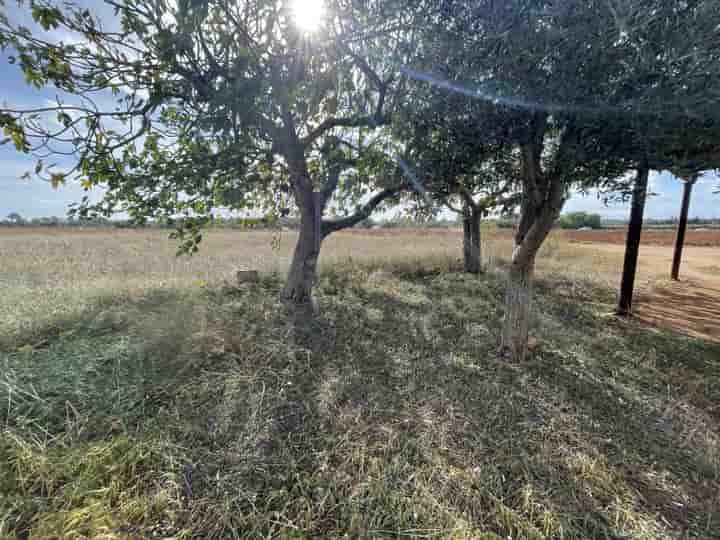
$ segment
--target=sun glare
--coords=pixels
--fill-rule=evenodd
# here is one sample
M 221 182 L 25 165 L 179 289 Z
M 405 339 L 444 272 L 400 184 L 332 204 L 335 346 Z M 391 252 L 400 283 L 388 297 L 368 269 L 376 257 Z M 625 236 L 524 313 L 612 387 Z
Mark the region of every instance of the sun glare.
M 326 12 L 323 0 L 292 0 L 292 9 L 295 21 L 299 28 L 307 32 L 313 32 L 319 30 Z

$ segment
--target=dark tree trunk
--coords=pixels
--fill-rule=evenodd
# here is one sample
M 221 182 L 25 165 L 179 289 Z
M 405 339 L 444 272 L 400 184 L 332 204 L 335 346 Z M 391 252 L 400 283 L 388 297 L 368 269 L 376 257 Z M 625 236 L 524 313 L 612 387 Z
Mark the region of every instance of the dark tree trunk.
M 646 166 L 638 169 L 633 192 L 630 222 L 627 236 L 625 257 L 618 310 L 618 315 L 625 316 L 630 316 L 632 312 L 633 295 L 643 223 L 644 211 L 647 195 L 649 170 Z
M 282 299 L 295 305 L 314 307 L 312 291 L 317 279 L 317 266 L 322 238 L 321 225 L 321 205 L 318 193 L 311 193 L 304 197 L 301 209 L 301 219 L 299 235 L 285 286 L 282 295 Z
M 679 272 L 682 259 L 682 255 L 685 239 L 689 210 L 691 199 L 692 191 L 694 183 L 690 181 L 686 181 L 684 184 L 684 190 L 681 213 L 679 221 L 675 247 L 671 278 L 677 281 L 679 278 Z
M 516 362 L 521 362 L 525 360 L 527 352 L 529 333 L 530 314 L 532 303 L 533 280 L 535 260 L 534 256 L 511 263 L 509 271 L 505 302 L 505 315 L 502 334 L 501 349 L 504 355 Z
M 479 274 L 482 270 L 480 226 L 481 217 L 480 212 L 476 209 L 466 205 L 464 210 L 463 221 L 464 239 L 463 237 L 464 267 L 466 272 L 473 274 Z

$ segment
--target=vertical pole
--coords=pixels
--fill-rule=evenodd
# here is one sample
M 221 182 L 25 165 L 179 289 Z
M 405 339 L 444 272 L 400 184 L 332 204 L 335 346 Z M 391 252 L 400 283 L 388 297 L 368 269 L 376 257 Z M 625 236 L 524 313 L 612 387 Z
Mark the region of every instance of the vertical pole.
M 648 167 L 644 165 L 638 168 L 633 192 L 631 214 L 626 244 L 626 248 L 619 303 L 617 314 L 623 316 L 630 316 L 632 312 L 632 305 L 639 250 L 643 224 L 644 211 L 647 195 L 649 171 Z
M 684 181 L 684 190 L 681 213 L 678 226 L 671 277 L 672 279 L 677 281 L 679 278 L 679 272 L 682 259 L 682 255 L 686 233 L 689 209 L 694 181 Z

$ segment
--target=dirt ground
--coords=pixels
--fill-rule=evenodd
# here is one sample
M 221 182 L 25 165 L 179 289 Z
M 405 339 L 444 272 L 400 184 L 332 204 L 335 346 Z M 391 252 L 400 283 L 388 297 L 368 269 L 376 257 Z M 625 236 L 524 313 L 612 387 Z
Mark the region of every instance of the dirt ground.
M 720 342 L 720 249 L 716 248 L 689 246 L 685 248 L 679 282 L 673 282 L 669 278 L 674 248 L 668 247 L 642 245 L 640 253 L 638 276 L 639 289 L 634 302 L 634 314 L 638 319 L 652 327 L 680 332 L 690 336 Z M 595 249 L 611 254 L 623 255 L 624 245 L 602 244 L 592 244 Z
M 627 233 L 625 229 L 607 229 L 595 231 L 562 231 L 564 235 L 572 242 L 584 243 L 588 242 L 624 245 Z M 720 247 L 720 229 L 699 230 L 688 230 L 686 236 L 686 246 Z M 653 230 L 643 230 L 642 241 L 643 245 L 664 246 L 673 246 L 675 241 L 675 231 L 671 229 Z

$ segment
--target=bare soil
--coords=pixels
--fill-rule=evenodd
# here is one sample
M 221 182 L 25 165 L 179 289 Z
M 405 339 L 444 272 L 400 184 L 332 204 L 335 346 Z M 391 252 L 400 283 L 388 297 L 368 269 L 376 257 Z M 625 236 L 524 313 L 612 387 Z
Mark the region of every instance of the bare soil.
M 563 233 L 571 242 L 584 243 L 598 243 L 624 245 L 627 233 L 626 229 L 615 229 L 611 230 L 585 231 L 567 231 Z M 705 247 L 720 247 L 720 230 L 687 230 L 685 245 Z M 674 246 L 676 235 L 674 230 L 651 230 L 643 231 L 642 244 L 656 246 Z

